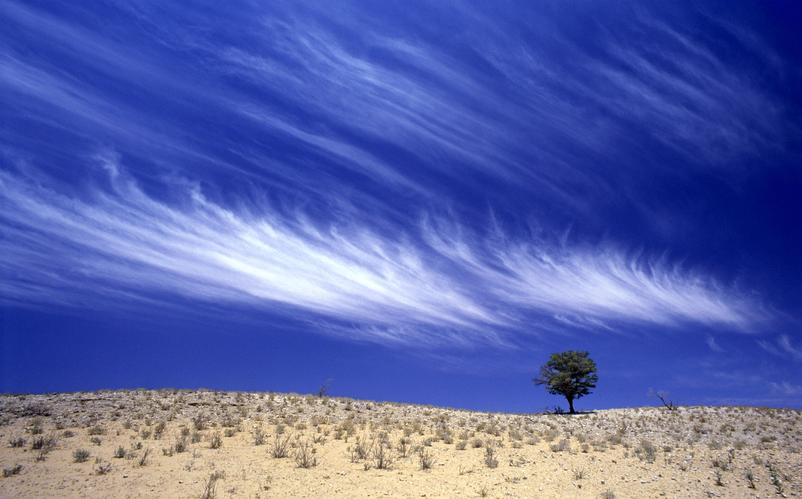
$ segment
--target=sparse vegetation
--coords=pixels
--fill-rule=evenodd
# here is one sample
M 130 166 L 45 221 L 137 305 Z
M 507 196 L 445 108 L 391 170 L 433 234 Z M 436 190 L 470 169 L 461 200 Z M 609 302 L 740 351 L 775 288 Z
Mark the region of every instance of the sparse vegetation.
M 4 468 L 3 471 L 3 477 L 6 478 L 19 474 L 22 470 L 23 469 L 22 465 L 18 464 L 17 464 L 12 467 Z
M 681 483 L 687 496 L 741 497 L 747 494 L 762 497 L 796 496 L 802 487 L 795 469 L 802 432 L 802 412 L 755 408 L 707 407 L 648 408 L 602 411 L 571 417 L 543 413 L 525 415 L 475 412 L 325 397 L 213 392 L 104 392 L 94 395 L 61 394 L 29 396 L 20 403 L 46 399 L 53 416 L 13 419 L 2 427 L 7 444 L 0 447 L 5 480 L 0 479 L 0 496 L 18 497 L 59 495 L 40 480 L 43 472 L 66 484 L 65 495 L 91 496 L 91 484 L 112 484 L 131 471 L 144 477 L 157 473 L 170 478 L 159 492 L 167 496 L 184 495 L 193 482 L 196 494 L 206 493 L 210 472 L 235 469 L 238 456 L 262 455 L 293 458 L 291 462 L 275 463 L 268 476 L 254 476 L 252 467 L 244 467 L 223 482 L 215 478 L 208 492 L 211 497 L 300 495 L 301 483 L 312 495 L 367 494 L 418 495 L 420 483 L 430 480 L 441 482 L 456 496 L 492 495 L 531 496 L 532 476 L 549 473 L 549 485 L 537 484 L 546 496 L 556 490 L 586 497 L 651 496 L 657 483 Z M 15 414 L 15 397 L 0 395 L 0 414 Z M 76 448 L 89 453 L 81 459 L 93 465 L 72 464 Z M 216 450 L 209 450 L 216 434 L 226 443 Z M 11 473 L 17 463 L 24 467 L 18 480 Z M 41 452 L 43 460 L 49 451 L 47 466 L 35 464 Z M 146 448 L 155 438 L 171 442 L 152 447 Z M 353 471 L 372 470 L 355 481 Z M 231 429 L 231 441 L 222 436 Z M 405 479 L 395 489 L 398 476 Z
M 16 437 L 18 438 L 12 438 L 9 442 L 9 446 L 12 448 L 19 448 L 24 447 L 26 442 L 24 438 L 20 437 Z
M 421 470 L 427 470 L 431 469 L 435 462 L 435 459 L 432 453 L 427 449 L 420 448 L 419 454 L 419 465 Z
M 262 446 L 265 442 L 265 434 L 263 429 L 259 426 L 254 429 L 253 434 L 253 440 L 255 446 Z
M 209 447 L 212 449 L 219 449 L 222 445 L 222 438 L 219 432 L 215 432 L 211 437 L 209 443 Z
M 76 449 L 73 453 L 73 458 L 74 462 L 78 463 L 82 463 L 88 460 L 90 456 L 90 452 L 85 449 Z
M 639 446 L 635 450 L 636 454 L 640 459 L 649 463 L 654 463 L 656 458 L 657 451 L 655 445 L 650 441 L 645 439 L 640 442 Z
M 498 460 L 496 454 L 495 448 L 491 445 L 487 445 L 485 448 L 484 459 L 484 464 L 489 468 L 494 468 L 498 467 Z
M 300 441 L 295 450 L 295 461 L 298 467 L 306 469 L 317 466 L 317 459 L 315 455 L 315 449 L 311 443 L 307 441 Z
M 100 462 L 96 465 L 95 469 L 95 473 L 98 475 L 105 475 L 111 472 L 112 467 L 111 463 L 107 462 Z
M 147 465 L 149 456 L 150 456 L 150 449 L 148 448 L 147 447 L 139 458 L 137 462 L 138 466 L 143 467 Z
M 289 436 L 282 437 L 277 434 L 274 438 L 270 451 L 272 458 L 284 458 L 288 457 L 289 453 Z
M 207 480 L 202 494 L 201 495 L 201 499 L 216 499 L 216 486 L 217 482 L 225 477 L 224 472 L 216 471 L 211 473 Z
M 394 460 L 388 442 L 384 441 L 379 441 L 372 447 L 372 454 L 373 464 L 376 469 L 389 469 L 392 467 Z

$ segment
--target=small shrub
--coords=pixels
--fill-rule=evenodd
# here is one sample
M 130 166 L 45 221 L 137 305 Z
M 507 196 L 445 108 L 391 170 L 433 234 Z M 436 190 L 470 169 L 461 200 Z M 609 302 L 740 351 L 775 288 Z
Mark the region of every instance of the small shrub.
M 82 463 L 88 460 L 90 456 L 90 452 L 85 449 L 78 449 L 73 452 L 73 456 L 74 462 L 78 463 Z
M 373 446 L 372 458 L 374 466 L 378 469 L 390 469 L 393 463 L 393 459 L 388 445 L 383 441 Z
M 260 446 L 264 444 L 265 442 L 265 434 L 262 428 L 257 426 L 254 430 L 253 435 L 254 445 L 256 446 Z
M 409 455 L 411 448 L 411 439 L 407 437 L 401 437 L 397 445 L 396 449 L 400 457 L 405 458 Z
M 99 446 L 102 444 L 102 440 L 99 437 L 95 436 L 96 437 L 92 437 L 90 440 L 91 443 L 97 446 Z
M 164 421 L 160 421 L 154 428 L 153 433 L 153 438 L 157 440 L 161 438 L 166 428 L 166 424 Z
M 146 466 L 149 458 L 150 450 L 149 448 L 146 448 L 141 457 L 139 458 L 138 463 L 139 466 L 142 467 Z
M 26 442 L 24 438 L 20 437 L 16 437 L 18 438 L 13 438 L 9 440 L 9 446 L 13 448 L 19 448 L 24 447 Z
M 120 459 L 125 457 L 126 455 L 126 451 L 124 447 L 121 446 L 117 446 L 119 447 L 115 450 L 114 457 Z
M 42 422 L 40 418 L 36 418 L 33 422 L 29 430 L 32 435 L 38 435 L 43 433 L 43 431 Z
M 645 461 L 649 463 L 654 463 L 656 456 L 656 449 L 654 445 L 649 441 L 644 439 L 640 443 L 639 447 L 634 451 L 641 461 Z
M 271 446 L 270 453 L 273 458 L 285 458 L 288 456 L 289 448 L 289 436 L 283 437 L 283 438 L 278 435 L 277 434 L 274 438 L 273 444 Z
M 547 442 L 551 442 L 555 440 L 559 435 L 561 433 L 557 430 L 552 428 L 543 433 L 543 439 Z
M 21 464 L 16 464 L 15 466 L 8 468 L 4 468 L 3 471 L 3 477 L 6 478 L 19 474 L 23 468 Z
M 487 445 L 485 448 L 485 452 L 484 461 L 485 465 L 489 468 L 496 468 L 498 465 L 498 460 L 496 456 L 495 449 L 492 445 Z
M 177 453 L 182 453 L 186 451 L 188 446 L 186 436 L 181 436 L 183 437 L 178 438 L 173 446 L 174 451 Z
M 193 426 L 196 431 L 202 431 L 207 428 L 208 422 L 206 416 L 201 413 L 193 418 Z
M 566 438 L 561 439 L 559 443 L 550 445 L 550 450 L 553 452 L 562 452 L 570 450 L 570 442 Z
M 421 448 L 419 452 L 419 464 L 421 470 L 427 470 L 431 469 L 435 462 L 434 456 L 429 450 Z
M 209 445 L 211 449 L 219 449 L 222 445 L 222 438 L 219 432 L 215 432 L 212 436 L 210 440 L 210 444 Z
M 354 445 L 349 448 L 350 452 L 351 462 L 356 462 L 361 461 L 368 458 L 371 451 L 372 443 L 368 443 L 367 439 L 363 438 L 357 437 Z
M 95 469 L 95 473 L 98 475 L 104 475 L 108 474 L 111 470 L 112 468 L 111 463 L 107 462 L 104 463 L 102 462 L 97 465 Z
M 307 441 L 303 441 L 298 444 L 295 453 L 295 461 L 298 467 L 306 469 L 313 467 L 317 465 L 317 459 L 315 455 L 315 450 L 312 444 Z
M 40 436 L 33 439 L 31 447 L 32 450 L 44 450 L 48 451 L 53 449 L 56 445 L 56 441 L 55 437 L 50 436 L 46 437 L 44 436 Z
M 216 485 L 217 481 L 225 477 L 224 473 L 220 471 L 214 471 L 209 477 L 205 485 L 204 490 L 201 496 L 201 499 L 214 499 L 216 496 Z
M 772 485 L 775 487 L 775 490 L 778 495 L 784 495 L 784 486 L 782 481 L 780 477 L 779 471 L 771 464 L 767 464 L 767 469 L 768 469 Z
M 755 481 L 754 473 L 751 469 L 747 469 L 745 472 L 745 477 L 748 482 L 748 484 L 749 488 L 754 489 L 756 488 Z
M 97 425 L 92 427 L 87 431 L 88 435 L 92 436 L 105 435 L 107 431 L 101 426 Z

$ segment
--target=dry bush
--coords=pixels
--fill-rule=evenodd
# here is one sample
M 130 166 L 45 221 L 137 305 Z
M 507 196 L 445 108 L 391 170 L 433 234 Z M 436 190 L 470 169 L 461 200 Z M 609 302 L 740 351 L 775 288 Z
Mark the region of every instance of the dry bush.
M 262 446 L 265 442 L 265 434 L 261 426 L 257 426 L 254 430 L 253 435 L 254 446 Z
M 419 464 L 421 470 L 427 470 L 431 469 L 435 462 L 435 459 L 432 453 L 427 449 L 420 448 L 419 453 Z
M 562 438 L 559 443 L 550 445 L 550 450 L 553 452 L 561 452 L 570 451 L 570 443 L 568 439 Z
M 166 424 L 163 420 L 154 427 L 153 432 L 153 438 L 157 440 L 161 439 L 162 436 L 166 428 Z
M 105 475 L 109 473 L 110 473 L 112 468 L 111 463 L 107 462 L 99 462 L 96 467 L 94 472 L 98 475 Z
M 635 450 L 636 454 L 640 460 L 645 461 L 649 463 L 654 463 L 656 456 L 657 451 L 655 447 L 650 440 L 643 439 Z
M 400 457 L 404 458 L 408 457 L 411 449 L 412 440 L 408 437 L 401 437 L 398 442 L 396 449 Z
M 16 464 L 15 466 L 8 468 L 4 468 L 3 471 L 3 477 L 6 478 L 19 474 L 23 468 L 21 464 Z
M 289 453 L 289 446 L 290 436 L 281 437 L 278 433 L 274 438 L 273 442 L 271 446 L 270 453 L 273 458 L 286 458 Z
M 351 462 L 358 462 L 366 459 L 370 456 L 371 450 L 374 444 L 373 440 L 369 443 L 367 437 L 357 437 L 355 443 L 349 447 L 350 455 Z
M 315 455 L 315 448 L 309 441 L 301 441 L 296 448 L 295 453 L 295 461 L 298 467 L 306 469 L 317 466 L 317 459 Z
M 139 459 L 137 463 L 140 467 L 143 467 L 147 465 L 148 460 L 150 453 L 150 449 L 146 448 L 142 455 Z
M 212 449 L 219 449 L 222 445 L 222 438 L 219 432 L 215 432 L 210 439 L 210 442 L 209 447 Z
M 214 499 L 216 496 L 216 487 L 217 481 L 225 477 L 225 473 L 221 471 L 214 471 L 209 477 L 205 485 L 204 490 L 201 496 L 201 499 Z
M 498 465 L 498 458 L 497 460 L 495 449 L 493 445 L 487 445 L 485 448 L 484 461 L 485 465 L 489 468 L 496 468 Z
M 394 461 L 389 444 L 384 441 L 380 441 L 375 445 L 373 446 L 372 457 L 374 467 L 378 469 L 390 469 L 392 466 Z
M 94 425 L 96 426 L 91 427 L 87 432 L 88 435 L 93 436 L 105 435 L 106 433 L 106 429 L 99 425 Z
M 88 460 L 90 456 L 90 452 L 85 449 L 76 449 L 73 453 L 73 459 L 75 463 L 82 463 Z

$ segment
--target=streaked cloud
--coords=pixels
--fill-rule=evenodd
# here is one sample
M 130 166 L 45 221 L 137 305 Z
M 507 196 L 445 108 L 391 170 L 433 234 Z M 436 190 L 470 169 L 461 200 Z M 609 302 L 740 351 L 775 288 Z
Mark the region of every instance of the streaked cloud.
M 789 397 L 799 396 L 802 395 L 802 385 L 798 385 L 790 383 L 787 380 L 782 382 L 770 382 L 770 388 L 772 393 L 782 395 Z
M 758 308 L 735 290 L 722 288 L 713 281 L 643 255 L 631 257 L 610 248 L 600 251 L 509 240 L 498 234 L 491 238 L 471 236 L 452 222 L 439 221 L 440 231 L 425 223 L 404 233 L 384 235 L 357 221 L 323 226 L 300 214 L 282 214 L 267 207 L 258 212 L 237 212 L 207 199 L 200 188 L 190 188 L 172 205 L 149 196 L 116 164 L 114 155 L 105 154 L 94 158 L 108 175 L 109 189 L 93 186 L 80 201 L 37 179 L 0 172 L 1 199 L 9 209 L 0 218 L 4 224 L 3 253 L 4 297 L 24 302 L 56 301 L 94 289 L 95 281 L 124 293 L 168 291 L 203 300 L 218 300 L 269 307 L 279 304 L 358 324 L 354 333 L 380 341 L 428 344 L 420 336 L 436 329 L 451 337 L 464 335 L 463 341 L 503 342 L 504 333 L 525 324 L 525 315 L 534 313 L 549 316 L 579 315 L 588 327 L 596 321 L 630 321 L 666 325 L 694 322 L 747 329 L 759 317 Z M 485 330 L 495 328 L 502 337 L 491 338 Z
M 802 345 L 797 346 L 793 342 L 790 336 L 786 334 L 782 334 L 775 338 L 773 342 L 765 339 L 757 340 L 757 344 L 765 351 L 779 357 L 784 357 L 789 358 L 795 361 L 802 361 Z
M 706 343 L 709 349 L 714 352 L 719 353 L 721 353 L 725 352 L 724 348 L 720 346 L 716 340 L 712 335 L 708 335 L 706 338 Z
M 665 150 L 682 157 L 689 170 L 715 171 L 784 146 L 783 107 L 754 73 L 731 63 L 710 41 L 683 27 L 634 8 L 618 33 L 587 20 L 598 32 L 591 47 L 570 32 L 553 12 L 529 12 L 535 27 L 476 5 L 450 4 L 446 13 L 462 32 L 482 34 L 467 40 L 442 40 L 415 17 L 386 19 L 362 4 L 279 3 L 205 12 L 201 7 L 122 4 L 113 8 L 136 29 L 125 43 L 114 30 L 93 29 L 92 19 L 61 17 L 10 1 L 0 6 L 0 17 L 10 29 L 0 36 L 0 118 L 22 126 L 2 130 L 0 242 L 0 296 L 5 302 L 86 307 L 102 302 L 152 301 L 161 292 L 305 315 L 328 334 L 389 344 L 509 346 L 519 337 L 558 330 L 618 332 L 622 323 L 677 327 L 687 323 L 748 332 L 771 316 L 755 293 L 724 281 L 709 268 L 687 264 L 670 247 L 645 250 L 635 241 L 604 237 L 609 222 L 598 214 L 611 203 L 632 211 L 649 211 L 651 201 L 631 179 L 647 168 L 666 176 L 681 175 L 662 162 Z M 777 69 L 769 49 L 747 32 L 728 31 L 743 50 Z M 564 237 L 566 227 L 580 219 L 593 229 L 579 237 Z M 50 57 L 37 57 L 25 44 L 44 43 Z M 631 44 L 624 35 L 645 32 L 643 43 Z M 421 29 L 408 37 L 400 27 L 407 22 Z M 444 7 L 435 3 L 420 8 L 438 15 Z M 34 138 L 25 127 L 47 127 Z

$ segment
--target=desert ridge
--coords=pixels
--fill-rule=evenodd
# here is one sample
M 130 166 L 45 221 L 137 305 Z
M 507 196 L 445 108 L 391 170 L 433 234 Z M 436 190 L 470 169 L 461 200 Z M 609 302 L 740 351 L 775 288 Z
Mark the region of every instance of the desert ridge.
M 696 407 L 619 409 L 569 415 L 487 413 L 427 406 L 291 394 L 168 390 L 137 390 L 61 394 L 0 396 L 0 464 L 4 470 L 0 485 L 0 497 L 164 497 L 187 498 L 236 497 L 595 497 L 798 497 L 802 492 L 802 411 L 745 407 Z

